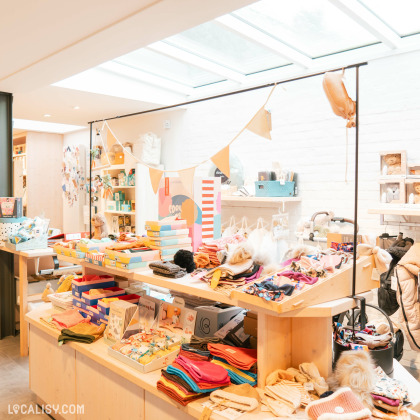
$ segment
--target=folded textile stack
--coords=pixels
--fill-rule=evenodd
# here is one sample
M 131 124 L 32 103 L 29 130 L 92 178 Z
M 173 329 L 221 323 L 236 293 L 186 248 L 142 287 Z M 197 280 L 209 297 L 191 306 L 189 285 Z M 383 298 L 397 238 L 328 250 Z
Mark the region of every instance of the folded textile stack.
M 214 290 L 218 287 L 228 287 L 232 288 L 241 286 L 257 278 L 261 275 L 262 269 L 260 266 L 253 263 L 252 259 L 248 259 L 236 264 L 223 264 L 209 271 L 208 273 L 201 277 L 201 280 L 207 282 Z
M 72 327 L 80 323 L 89 323 L 90 319 L 83 317 L 77 309 L 71 309 L 64 312 L 51 315 L 47 317 L 41 317 L 40 320 L 52 327 L 56 328 L 61 331 L 63 329 L 67 329 Z
M 181 349 L 180 350 L 179 355 L 186 357 L 192 360 L 203 361 L 209 361 L 211 355 L 209 351 L 197 349 L 193 347 L 186 343 L 185 343 L 181 345 Z
M 223 343 L 222 339 L 218 337 L 199 337 L 195 335 L 192 335 L 190 341 L 189 346 L 196 349 L 204 351 L 209 351 L 208 346 L 210 344 Z
M 188 274 L 186 271 L 177 265 L 166 261 L 158 261 L 150 264 L 149 267 L 153 270 L 153 274 L 166 277 L 173 278 L 181 278 Z
M 60 308 L 61 309 L 68 310 L 73 308 L 73 298 L 71 290 L 66 292 L 56 293 L 49 294 L 48 297 L 52 303 L 54 307 Z
M 257 361 L 257 350 L 230 346 L 219 343 L 208 343 L 208 349 L 213 357 L 211 363 L 226 369 L 230 378 L 232 383 L 237 384 L 248 384 L 254 387 L 257 383 L 256 365 Z
M 372 414 L 376 417 L 390 419 L 397 419 L 399 415 L 403 414 L 403 403 L 409 400 L 408 390 L 406 385 L 399 380 L 388 377 L 380 367 L 376 367 L 376 372 L 379 377 L 371 394 L 375 408 Z
M 219 405 L 230 408 L 233 408 L 237 410 L 247 412 L 252 411 L 259 406 L 260 398 L 258 391 L 248 384 L 242 384 L 240 385 L 232 385 L 222 390 L 217 390 L 211 393 L 210 396 L 211 401 Z
M 210 241 L 204 243 L 198 248 L 196 256 L 199 254 L 205 254 L 208 258 L 200 256 L 199 262 L 195 261 L 198 268 L 213 268 L 218 266 L 224 262 L 219 259 L 217 253 L 220 251 L 225 250 L 228 244 L 237 244 L 246 240 L 242 235 L 235 235 L 228 237 L 224 237 Z
M 171 261 L 178 250 L 183 249 L 192 251 L 192 240 L 189 236 L 189 231 L 186 220 L 170 220 L 164 219 L 160 221 L 147 221 L 145 224 L 148 238 L 151 248 L 160 252 L 161 259 L 164 261 Z
M 105 324 L 97 325 L 88 322 L 86 323 L 80 323 L 72 327 L 61 330 L 61 334 L 58 338 L 58 342 L 64 344 L 69 341 L 73 341 L 88 344 L 92 343 L 98 339 L 102 336 L 105 329 Z
M 191 401 L 202 396 L 207 393 L 215 391 L 222 387 L 230 386 L 230 380 L 227 371 L 220 366 L 215 365 L 207 361 L 201 360 L 191 359 L 187 353 L 191 353 L 185 346 L 183 350 L 183 355 L 179 355 L 172 364 L 167 367 L 166 371 L 162 371 L 162 375 L 157 384 L 157 388 L 181 404 L 186 405 Z M 192 352 L 194 358 L 198 357 L 196 352 Z
M 279 369 L 274 371 L 267 376 L 264 391 L 264 397 L 262 401 L 275 416 L 290 416 L 300 407 L 306 407 L 314 399 L 318 399 L 324 392 L 328 391 L 328 386 L 324 378 L 320 376 L 318 369 L 313 363 L 303 363 L 299 365 L 299 369 L 289 368 L 287 370 Z

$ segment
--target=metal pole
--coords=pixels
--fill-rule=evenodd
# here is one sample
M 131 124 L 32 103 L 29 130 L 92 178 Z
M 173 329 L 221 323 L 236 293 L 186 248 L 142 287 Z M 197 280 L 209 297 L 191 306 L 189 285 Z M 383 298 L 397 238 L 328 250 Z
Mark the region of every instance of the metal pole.
M 325 74 L 328 70 L 329 72 L 340 71 L 344 69 L 357 68 L 369 64 L 366 62 L 361 63 L 355 64 L 340 68 L 336 69 L 326 70 L 321 72 L 313 73 L 302 76 L 287 79 L 280 81 L 256 86 L 240 90 L 203 98 L 198 99 L 176 104 L 157 108 L 123 115 L 89 122 L 89 124 L 112 120 L 122 118 L 145 114 L 165 110 L 172 109 L 177 107 L 184 106 L 201 102 L 213 99 L 217 99 L 238 94 L 252 91 L 274 86 L 274 85 L 287 83 Z
M 89 169 L 89 237 L 90 237 L 92 230 L 91 222 L 92 216 L 92 155 L 93 141 L 92 132 L 93 126 L 92 128 L 92 123 L 89 123 L 90 127 L 90 141 L 89 160 L 90 164 Z

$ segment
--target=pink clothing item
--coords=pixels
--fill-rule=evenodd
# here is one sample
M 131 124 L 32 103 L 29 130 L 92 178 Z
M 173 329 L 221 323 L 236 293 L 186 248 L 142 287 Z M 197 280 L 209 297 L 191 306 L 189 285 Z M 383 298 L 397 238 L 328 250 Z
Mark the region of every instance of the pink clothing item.
M 302 256 L 300 260 L 299 261 L 301 267 L 306 269 L 307 270 L 313 268 L 318 271 L 325 270 L 327 270 L 322 262 L 306 256 Z
M 90 315 L 86 318 L 81 315 L 77 309 L 72 309 L 65 312 L 51 315 L 53 320 L 52 323 L 60 330 L 72 327 L 80 323 L 89 323 L 91 318 Z
M 324 270 L 330 272 L 334 272 L 335 268 L 340 265 L 342 261 L 342 257 L 339 255 L 324 255 L 320 260 L 320 261 L 324 266 Z
M 290 259 L 281 263 L 280 266 L 280 267 L 284 268 L 283 267 L 289 266 L 293 261 L 299 261 L 299 259 L 297 258 L 294 258 Z
M 301 281 L 301 282 L 306 284 L 311 285 L 315 284 L 318 280 L 318 278 L 316 277 L 311 277 L 299 272 L 289 271 L 285 271 L 278 273 L 278 276 L 282 276 L 297 281 Z
M 400 400 L 392 399 L 382 396 L 374 394 L 371 394 L 373 399 L 382 401 L 387 404 L 391 406 L 398 406 L 402 403 L 401 402 Z
M 227 370 L 220 366 L 211 363 L 206 361 L 200 361 L 192 360 L 182 356 L 177 356 L 176 362 L 186 370 L 190 374 L 194 381 L 201 382 L 214 383 L 215 385 L 224 384 L 229 381 L 229 376 Z

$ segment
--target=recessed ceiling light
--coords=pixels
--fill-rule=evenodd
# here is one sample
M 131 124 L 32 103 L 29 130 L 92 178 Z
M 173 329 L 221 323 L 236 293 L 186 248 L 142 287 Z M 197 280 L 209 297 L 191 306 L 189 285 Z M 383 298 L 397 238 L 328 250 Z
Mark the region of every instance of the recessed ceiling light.
M 51 114 L 44 114 L 44 117 L 51 117 Z
M 74 106 L 73 108 L 74 110 L 78 110 L 81 108 L 78 106 Z

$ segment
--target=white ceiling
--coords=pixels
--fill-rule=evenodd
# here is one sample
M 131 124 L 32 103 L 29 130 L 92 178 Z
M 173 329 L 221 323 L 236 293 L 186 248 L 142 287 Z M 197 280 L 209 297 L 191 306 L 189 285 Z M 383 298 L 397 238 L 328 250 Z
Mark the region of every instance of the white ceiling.
M 152 103 L 119 98 L 111 96 L 76 91 L 50 85 L 127 53 L 168 37 L 252 3 L 254 0 L 215 0 L 202 2 L 195 0 L 126 0 L 119 2 L 112 0 L 16 0 L 12 2 L 2 2 L 0 18 L 0 55 L 1 59 L 0 74 L 0 91 L 14 93 L 14 117 L 19 118 L 82 125 L 91 120 L 140 110 L 157 105 L 158 101 Z M 80 110 L 74 110 L 73 106 L 79 106 Z M 43 114 L 52 114 L 49 119 Z

